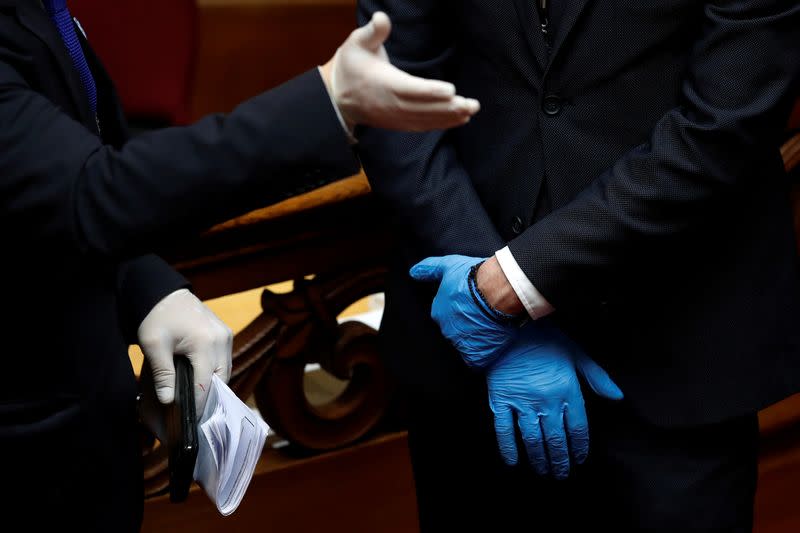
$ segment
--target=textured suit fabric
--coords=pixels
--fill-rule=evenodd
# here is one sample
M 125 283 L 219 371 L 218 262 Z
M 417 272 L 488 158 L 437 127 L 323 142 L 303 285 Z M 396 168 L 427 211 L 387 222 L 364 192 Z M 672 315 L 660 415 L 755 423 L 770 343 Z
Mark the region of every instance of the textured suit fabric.
M 316 69 L 283 86 L 253 98 L 228 115 L 211 116 L 190 127 L 161 130 L 129 139 L 113 85 L 85 40 L 81 42 L 97 84 L 100 132 L 61 36 L 37 1 L 0 0 L 0 239 L 4 252 L 0 273 L 6 312 L 1 323 L 3 384 L 0 388 L 0 451 L 6 466 L 0 497 L 3 509 L 18 514 L 28 530 L 39 531 L 52 524 L 88 531 L 136 531 L 140 526 L 142 507 L 142 477 L 136 407 L 137 386 L 126 351 L 144 317 L 160 299 L 188 282 L 159 258 L 147 252 L 245 210 L 273 202 L 358 171 L 359 166 Z
M 635 408 L 646 419 L 666 427 L 709 423 L 751 413 L 800 389 L 800 297 L 797 260 L 788 199 L 788 184 L 779 153 L 779 141 L 792 103 L 798 93 L 800 4 L 783 0 L 746 0 L 730 2 L 565 0 L 559 3 L 551 50 L 543 43 L 534 2 L 434 2 L 418 0 L 361 0 L 361 20 L 380 8 L 390 15 L 395 27 L 387 47 L 393 63 L 413 73 L 453 80 L 461 93 L 481 100 L 482 110 L 467 126 L 448 133 L 404 134 L 373 130 L 361 131 L 362 161 L 376 193 L 394 216 L 403 248 L 396 256 L 383 327 L 390 363 L 402 381 L 434 388 L 455 382 L 465 373 L 428 318 L 432 290 L 411 282 L 405 269 L 424 256 L 452 253 L 487 256 L 507 244 L 526 275 L 556 309 L 554 319 L 612 374 Z

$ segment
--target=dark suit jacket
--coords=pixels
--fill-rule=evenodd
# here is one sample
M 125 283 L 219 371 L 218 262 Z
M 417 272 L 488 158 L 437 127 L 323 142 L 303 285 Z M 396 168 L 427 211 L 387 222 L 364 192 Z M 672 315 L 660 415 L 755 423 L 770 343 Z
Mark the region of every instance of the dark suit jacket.
M 185 279 L 147 251 L 243 211 L 270 203 L 357 172 L 359 168 L 317 70 L 248 101 L 228 115 L 211 116 L 190 127 L 160 130 L 128 140 L 125 124 L 113 86 L 89 46 L 82 41 L 98 87 L 100 133 L 62 39 L 38 2 L 31 0 L 0 0 L 0 242 L 4 248 L 0 268 L 6 312 L 1 323 L 3 382 L 0 388 L 0 447 L 11 470 L 5 484 L 17 497 L 3 502 L 12 508 L 23 497 L 51 511 L 32 515 L 33 520 L 66 513 L 82 513 L 84 495 L 92 505 L 90 529 L 123 531 L 141 505 L 141 481 L 135 425 L 136 386 L 126 352 L 142 319 L 163 296 L 187 284 Z M 35 483 L 35 498 L 26 492 L 25 483 Z M 102 524 L 105 516 L 119 522 L 115 527 Z
M 706 423 L 753 411 L 797 391 L 800 387 L 800 318 L 797 263 L 785 175 L 778 147 L 792 101 L 798 95 L 800 7 L 796 0 L 697 1 L 693 0 L 553 0 L 551 47 L 544 42 L 534 1 L 360 0 L 361 21 L 375 10 L 386 10 L 395 25 L 387 49 L 394 63 L 414 74 L 451 79 L 462 93 L 480 100 L 483 108 L 468 126 L 449 133 L 401 134 L 369 129 L 360 135 L 362 161 L 375 191 L 395 215 L 404 243 L 388 294 L 384 331 L 394 367 L 407 382 L 437 387 L 467 379 L 457 356 L 447 349 L 428 318 L 432 290 L 411 283 L 406 268 L 423 256 L 456 253 L 486 257 L 507 244 L 528 278 L 557 309 L 553 318 L 611 373 L 638 411 L 651 421 L 671 425 Z

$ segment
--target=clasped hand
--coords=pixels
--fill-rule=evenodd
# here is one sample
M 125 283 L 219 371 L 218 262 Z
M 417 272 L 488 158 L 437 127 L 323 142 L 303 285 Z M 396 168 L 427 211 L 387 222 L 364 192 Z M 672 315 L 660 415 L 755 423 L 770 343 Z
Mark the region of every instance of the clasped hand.
M 487 368 L 514 340 L 520 328 L 515 324 L 499 322 L 492 317 L 488 309 L 483 306 L 480 297 L 475 292 L 476 288 L 470 286 L 470 270 L 481 263 L 484 259 L 455 255 L 429 258 L 417 264 L 411 269 L 410 274 L 415 280 L 425 282 L 439 282 L 439 288 L 432 304 L 431 315 L 440 328 L 444 337 L 448 339 L 459 352 L 467 365 L 473 368 Z
M 478 258 L 453 255 L 423 260 L 411 269 L 411 276 L 418 281 L 439 282 L 439 287 L 432 305 L 431 316 L 470 367 L 486 369 L 490 406 L 495 416 L 495 428 L 501 457 L 509 465 L 517 465 L 516 427 L 520 431 L 529 463 L 540 475 L 551 474 L 560 480 L 569 474 L 571 463 L 582 464 L 588 453 L 589 443 L 588 422 L 578 376 L 579 372 L 594 392 L 602 397 L 618 401 L 624 395 L 603 369 L 582 352 L 579 347 L 544 319 L 519 326 L 499 319 L 482 299 L 475 281 L 470 279 L 470 271 L 484 260 Z
M 606 372 L 554 327 L 541 320 L 526 325 L 513 343 L 486 372 L 490 407 L 494 415 L 496 435 L 501 456 L 508 465 L 515 465 L 518 461 L 515 425 L 521 434 L 529 464 L 541 475 L 551 474 L 557 479 L 567 478 L 572 463 L 581 464 L 587 458 L 589 447 L 589 426 L 578 374 L 582 375 L 592 390 L 599 396 L 613 400 L 620 400 L 624 395 Z

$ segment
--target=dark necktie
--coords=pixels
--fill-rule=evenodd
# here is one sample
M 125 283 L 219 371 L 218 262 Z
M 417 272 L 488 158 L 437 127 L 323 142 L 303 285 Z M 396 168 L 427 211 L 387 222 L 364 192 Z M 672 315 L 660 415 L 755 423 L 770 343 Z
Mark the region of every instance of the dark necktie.
M 82 49 L 75 29 L 75 25 L 66 4 L 66 0 L 43 0 L 44 7 L 56 26 L 70 54 L 74 67 L 79 75 L 87 97 L 93 115 L 97 117 L 97 94 L 95 82 Z

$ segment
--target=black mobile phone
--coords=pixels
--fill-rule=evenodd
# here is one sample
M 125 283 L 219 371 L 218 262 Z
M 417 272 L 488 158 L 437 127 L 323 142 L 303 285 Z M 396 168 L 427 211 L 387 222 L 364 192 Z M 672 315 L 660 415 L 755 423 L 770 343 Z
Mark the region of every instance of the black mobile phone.
M 168 406 L 166 419 L 168 436 L 169 464 L 169 481 L 170 498 L 172 502 L 179 503 L 186 499 L 193 480 L 193 474 L 198 451 L 197 418 L 193 386 L 193 370 L 190 362 L 186 357 L 179 355 L 174 358 L 175 372 L 175 395 L 174 402 Z

